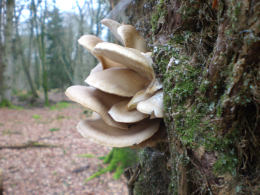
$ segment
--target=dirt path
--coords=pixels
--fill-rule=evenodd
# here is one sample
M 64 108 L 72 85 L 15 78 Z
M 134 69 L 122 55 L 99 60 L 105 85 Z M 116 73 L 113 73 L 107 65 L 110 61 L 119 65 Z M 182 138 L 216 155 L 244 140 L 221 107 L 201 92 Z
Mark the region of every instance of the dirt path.
M 2 169 L 4 178 L 4 194 L 30 195 L 32 194 L 57 195 L 66 194 L 81 195 L 85 194 L 92 195 L 123 195 L 127 194 L 127 189 L 123 178 L 116 181 L 112 179 L 112 175 L 108 173 L 85 184 L 84 180 L 99 169 L 103 165 L 100 160 L 93 158 L 85 158 L 78 156 L 81 154 L 92 154 L 96 156 L 101 156 L 107 154 L 110 148 L 100 146 L 90 142 L 84 138 L 82 138 L 76 130 L 75 126 L 79 119 L 84 117 L 82 108 L 76 105 L 69 106 L 71 107 L 60 110 L 51 110 L 47 108 L 23 109 L 25 110 L 0 109 L 0 146 L 23 144 L 33 141 L 59 146 L 55 148 L 39 148 L 13 149 L 4 149 L 0 150 L 0 169 Z

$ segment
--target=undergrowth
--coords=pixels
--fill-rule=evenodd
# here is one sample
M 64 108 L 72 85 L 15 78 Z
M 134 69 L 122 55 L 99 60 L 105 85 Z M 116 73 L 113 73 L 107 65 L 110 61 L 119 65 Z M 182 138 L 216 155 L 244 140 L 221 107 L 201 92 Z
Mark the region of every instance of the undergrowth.
M 101 161 L 102 159 L 104 164 L 107 164 L 107 166 L 101 169 L 95 173 L 85 180 L 85 182 L 87 182 L 99 176 L 108 172 L 114 172 L 113 178 L 118 180 L 123 173 L 125 168 L 131 167 L 132 166 L 136 163 L 138 159 L 136 151 L 129 148 L 113 148 L 109 153 L 108 155 L 99 158 Z
M 12 109 L 21 110 L 24 108 L 20 106 L 17 106 L 13 104 L 9 101 L 5 99 L 1 101 L 0 104 L 0 108 L 8 108 Z
M 64 101 L 60 101 L 62 102 L 59 102 L 51 106 L 50 105 L 50 110 L 59 110 L 67 108 L 72 104 L 69 103 Z

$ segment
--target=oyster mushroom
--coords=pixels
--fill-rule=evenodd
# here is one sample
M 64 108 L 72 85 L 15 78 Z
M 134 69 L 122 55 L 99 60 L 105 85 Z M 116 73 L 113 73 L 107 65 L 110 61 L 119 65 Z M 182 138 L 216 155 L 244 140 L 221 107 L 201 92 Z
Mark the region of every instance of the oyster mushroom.
M 147 99 L 152 96 L 150 95 L 152 94 L 146 93 L 146 89 L 141 89 L 143 90 L 138 91 L 132 98 L 128 103 L 127 108 L 128 106 L 128 110 L 131 110 L 135 109 L 138 103 Z
M 121 24 L 116 21 L 109 19 L 102 19 L 101 22 L 103 25 L 107 26 L 112 33 L 118 41 L 120 41 L 123 45 L 124 43 L 121 37 L 118 33 L 117 31 L 118 27 L 119 27 L 123 24 Z
M 129 111 L 127 108 L 128 100 L 125 100 L 113 105 L 111 108 L 108 112 L 113 119 L 118 122 L 127 123 L 135 123 L 140 121 L 148 117 L 148 115 L 142 113 L 136 110 Z
M 146 100 L 139 102 L 136 107 L 138 111 L 147 114 L 152 115 L 152 117 L 161 118 L 163 117 L 163 91 L 161 90 L 154 95 Z
M 115 37 L 126 47 L 137 49 L 142 52 L 146 52 L 147 51 L 146 44 L 144 39 L 135 28 L 134 26 L 130 25 L 121 24 L 113 20 L 109 19 L 104 19 L 100 22 L 103 24 L 108 27 Z
M 129 48 L 124 47 L 113 43 L 104 42 L 96 45 L 93 51 L 94 54 L 97 55 L 106 57 L 115 62 L 120 63 L 118 64 L 123 64 L 130 69 L 134 70 L 135 71 L 141 75 L 149 79 L 149 80 L 153 80 L 155 77 L 153 69 L 149 62 L 143 54 L 139 51 L 135 49 Z
M 77 129 L 82 136 L 85 137 L 89 138 L 93 141 L 102 145 L 110 146 L 115 147 L 127 147 L 131 146 L 136 145 L 151 137 L 158 131 L 160 123 L 159 119 L 150 120 L 145 120 L 130 127 L 127 131 L 117 128 L 109 126 L 100 118 L 98 119 L 88 119 L 80 121 L 77 126 Z
M 82 35 L 78 41 L 79 44 L 81 45 L 91 53 L 93 54 L 91 55 L 94 55 L 93 52 L 94 47 L 99 43 L 104 42 L 101 39 L 93 35 L 83 35 L 83 37 Z
M 105 93 L 94 88 L 90 87 L 76 85 L 68 88 L 65 93 L 68 98 L 95 112 L 99 114 L 106 123 L 111 126 L 123 129 L 127 129 L 128 128 L 126 124 L 119 123 L 113 120 L 109 114 L 108 113 L 109 109 L 113 106 L 112 105 L 118 102 L 123 100 L 123 98 L 121 97 Z
M 83 36 L 79 39 L 79 43 L 94 55 L 100 62 L 91 72 L 85 81 L 92 87 L 80 86 L 74 86 L 70 87 L 66 90 L 66 94 L 71 100 L 79 103 L 97 113 L 85 120 L 80 121 L 77 127 L 78 131 L 85 137 L 87 137 L 100 144 L 115 147 L 140 147 L 151 146 L 161 140 L 164 134 L 160 124 L 163 116 L 163 100 L 162 85 L 156 78 L 152 65 L 153 63 L 150 52 L 146 52 L 146 48 L 144 40 L 133 26 L 121 24 L 112 20 L 106 19 L 101 22 L 108 26 L 117 39 L 126 47 L 112 43 L 104 42 L 97 37 L 90 35 Z
M 123 68 L 111 68 L 101 71 L 93 72 L 89 75 L 85 81 L 87 83 L 91 86 L 96 88 L 102 91 L 113 94 L 125 97 L 131 97 L 135 95 L 138 91 L 146 87 L 148 83 L 148 80 L 135 72 L 129 69 Z
M 82 35 L 78 41 L 78 43 L 84 47 L 86 49 L 100 61 L 102 65 L 103 69 L 105 69 L 113 67 L 124 67 L 124 65 L 117 63 L 113 61 L 108 58 L 94 54 L 93 51 L 95 47 L 98 43 L 102 43 L 103 41 L 97 37 L 93 35 Z
M 154 147 L 159 143 L 166 142 L 166 139 L 165 139 L 167 135 L 165 126 L 161 124 L 160 123 L 160 127 L 159 129 L 153 136 L 137 145 L 131 146 L 131 148 L 135 149 L 147 147 Z
M 102 65 L 103 64 L 99 63 L 90 71 L 90 75 L 91 74 L 95 72 L 102 71 L 103 69 Z

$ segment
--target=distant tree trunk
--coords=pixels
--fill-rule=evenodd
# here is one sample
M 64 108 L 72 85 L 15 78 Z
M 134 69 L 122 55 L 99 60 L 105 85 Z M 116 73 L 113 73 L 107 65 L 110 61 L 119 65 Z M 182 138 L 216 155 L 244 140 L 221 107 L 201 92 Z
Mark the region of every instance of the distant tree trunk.
M 84 33 L 84 27 L 86 22 L 85 17 L 86 16 L 84 10 L 85 12 L 85 6 L 90 4 L 92 3 L 87 3 L 87 0 L 86 2 L 85 0 L 83 8 L 82 6 L 81 8 L 79 4 L 77 4 L 77 5 L 79 13 L 78 28 L 78 38 L 76 39 L 79 39 Z M 75 59 L 77 59 L 78 63 L 82 65 L 83 65 L 83 48 L 79 45 L 77 45 L 76 48 L 76 54 Z
M 101 29 L 101 22 L 100 24 L 101 16 L 101 9 L 102 3 L 101 5 L 101 0 L 98 0 L 98 7 L 96 13 L 95 22 L 96 20 L 95 24 L 96 22 L 96 28 L 95 35 L 98 36 L 100 35 Z
M 31 4 L 33 12 L 34 12 L 34 20 L 35 28 L 37 39 L 37 44 L 40 62 L 41 68 L 41 76 L 42 80 L 41 82 L 44 94 L 44 99 L 45 105 L 49 105 L 48 92 L 48 77 L 46 59 L 46 55 L 45 36 L 45 31 L 47 12 L 47 3 L 45 0 L 44 7 L 45 8 L 41 7 L 41 15 L 39 19 L 41 21 L 38 21 L 37 14 L 37 9 L 38 5 L 35 4 L 34 0 L 32 0 L 32 4 Z
M 48 74 L 47 70 L 46 55 L 45 37 L 45 30 L 46 26 L 45 22 L 47 15 L 47 1 L 45 0 L 45 6 L 41 20 L 40 26 L 41 32 L 39 36 L 39 46 L 40 56 L 42 68 L 42 85 L 44 93 L 44 99 L 45 105 L 49 105 L 48 92 Z
M 132 24 L 141 29 L 151 46 L 151 52 L 156 45 L 153 53 L 154 65 L 157 75 L 163 81 L 165 113 L 164 120 L 167 127 L 168 136 L 167 138 L 168 144 L 160 144 L 155 148 L 147 148 L 140 154 L 140 173 L 133 185 L 134 194 L 150 195 L 169 194 L 260 194 L 260 60 L 260 2 L 255 0 L 239 0 L 235 1 L 219 0 L 205 1 L 174 0 L 154 1 L 142 0 L 137 2 L 133 1 L 126 11 Z
M 4 74 L 5 66 L 3 60 L 3 52 L 4 54 L 3 41 L 2 33 L 3 27 L 3 16 L 4 6 L 4 2 L 2 1 L 0 1 L 0 34 L 1 32 L 0 37 L 0 103 L 4 97 L 3 98 L 4 94 Z
M 13 20 L 14 14 L 15 0 L 8 0 L 1 2 L 1 28 L 2 33 L 1 31 L 1 36 L 4 35 L 4 36 L 1 40 L 0 68 L 1 73 L 0 74 L 0 95 L 1 101 L 5 99 L 10 101 L 11 99 L 11 80 L 10 75 L 11 77 L 12 69 L 13 67 L 11 53 L 12 55 L 13 35 Z
M 21 12 L 23 11 L 21 9 L 20 12 L 16 14 L 15 21 L 15 41 L 16 39 L 15 51 L 16 55 L 21 57 L 21 61 L 22 67 L 29 85 L 32 94 L 32 98 L 34 99 L 38 97 L 32 77 L 30 72 L 31 58 L 32 42 L 34 34 L 33 33 L 33 26 L 31 26 L 30 35 L 29 45 L 27 58 L 26 59 L 25 49 L 24 49 L 20 34 L 19 33 L 18 25 Z M 31 15 L 32 17 L 32 12 Z

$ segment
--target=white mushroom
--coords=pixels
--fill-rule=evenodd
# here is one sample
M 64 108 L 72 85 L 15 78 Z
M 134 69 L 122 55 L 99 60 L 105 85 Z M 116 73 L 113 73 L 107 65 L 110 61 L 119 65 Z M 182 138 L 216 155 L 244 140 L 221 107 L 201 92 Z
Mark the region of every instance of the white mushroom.
M 124 98 L 117 96 L 105 93 L 94 88 L 90 87 L 76 85 L 68 88 L 65 93 L 68 98 L 95 112 L 97 112 L 108 125 L 119 128 L 123 129 L 127 129 L 128 127 L 126 124 L 115 122 L 108 113 L 109 109 L 116 103 L 121 101 L 125 99 Z
M 101 39 L 93 35 L 83 35 L 83 37 L 82 35 L 78 41 L 78 43 L 84 47 L 86 49 L 93 55 L 95 54 L 92 53 L 95 46 L 99 43 L 104 42 Z
M 145 120 L 130 127 L 128 131 L 127 131 L 117 128 L 109 126 L 101 119 L 86 119 L 88 120 L 83 120 L 78 123 L 77 128 L 79 132 L 83 137 L 87 137 L 91 139 L 93 141 L 102 145 L 110 146 L 115 147 L 125 147 L 132 146 L 138 144 L 151 137 L 158 131 L 160 123 L 160 119 L 149 120 Z
M 125 97 L 131 97 L 135 95 L 138 91 L 146 87 L 148 83 L 147 79 L 141 76 L 135 72 L 129 69 L 123 68 L 111 68 L 106 70 L 93 72 L 86 78 L 85 82 L 94 87 L 105 92 Z
M 114 35 L 124 46 L 106 42 L 93 35 L 84 35 L 77 41 L 101 62 L 94 67 L 85 81 L 92 87 L 80 86 L 78 85 L 69 87 L 65 93 L 71 100 L 76 102 L 93 111 L 92 116 L 78 123 L 77 128 L 83 137 L 87 137 L 99 144 L 115 147 L 139 147 L 154 146 L 158 141 L 162 141 L 165 135 L 165 131 L 160 124 L 163 116 L 163 97 L 162 84 L 156 79 L 153 67 L 152 53 L 146 51 L 146 47 L 145 40 L 133 26 L 122 24 L 109 19 L 105 19 L 101 22 L 108 27 Z
M 166 139 L 165 139 L 167 135 L 165 126 L 161 124 L 159 129 L 153 136 L 137 145 L 133 146 L 130 147 L 134 149 L 135 149 L 147 147 L 154 147 L 159 143 L 166 142 Z
M 153 94 L 157 91 L 161 89 L 163 88 L 161 87 L 163 87 L 161 82 L 156 78 L 155 77 L 146 89 L 146 93 L 149 94 Z
M 125 46 L 131 48 L 137 49 L 142 52 L 146 52 L 147 51 L 146 44 L 144 39 L 135 28 L 131 25 L 121 25 L 117 30 L 118 34 L 119 34 L 123 41 Z
M 130 25 L 121 24 L 113 20 L 109 19 L 104 19 L 100 22 L 103 24 L 107 26 L 116 38 L 117 39 L 126 47 L 137 49 L 142 52 L 146 52 L 147 51 L 146 44 L 144 39 L 135 28 L 134 26 Z
M 133 123 L 138 122 L 149 116 L 147 115 L 142 113 L 136 110 L 129 111 L 127 108 L 128 100 L 126 100 L 118 103 L 112 106 L 108 113 L 110 114 L 110 115 L 115 121 L 125 123 Z
M 103 67 L 101 63 L 98 63 L 92 70 L 91 68 L 90 74 L 95 73 L 93 72 L 98 72 L 103 70 Z
M 126 48 L 122 46 L 116 44 L 104 42 L 96 45 L 93 51 L 94 54 L 99 56 L 103 56 L 110 59 L 111 60 L 120 64 L 123 64 L 130 69 L 134 70 L 135 71 L 141 75 L 149 79 L 150 81 L 154 79 L 155 75 L 152 67 L 149 62 L 143 54 L 139 51 L 135 49 L 131 48 Z
M 93 35 L 82 35 L 78 41 L 78 43 L 84 47 L 85 48 L 100 61 L 103 67 L 103 69 L 105 69 L 113 67 L 124 67 L 124 65 L 118 63 L 111 60 L 110 59 L 103 56 L 95 55 L 97 54 L 93 53 L 94 48 L 98 43 L 102 43 L 103 41 L 97 37 Z
M 151 115 L 155 115 L 152 117 L 162 118 L 163 116 L 163 91 L 161 90 L 154 95 L 148 99 L 140 102 L 137 105 L 137 110 L 140 112 Z
M 109 29 L 118 41 L 120 41 L 123 45 L 124 43 L 124 42 L 120 35 L 119 35 L 117 31 L 118 27 L 119 27 L 123 24 L 121 24 L 113 20 L 109 19 L 104 19 L 100 21 L 102 22 L 101 23 L 109 28 Z
M 128 103 L 127 108 L 128 106 L 128 110 L 132 110 L 135 109 L 138 103 L 147 99 L 152 96 L 151 95 L 151 94 L 146 93 L 146 89 L 141 89 L 143 90 L 138 91 L 131 99 Z

